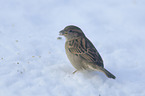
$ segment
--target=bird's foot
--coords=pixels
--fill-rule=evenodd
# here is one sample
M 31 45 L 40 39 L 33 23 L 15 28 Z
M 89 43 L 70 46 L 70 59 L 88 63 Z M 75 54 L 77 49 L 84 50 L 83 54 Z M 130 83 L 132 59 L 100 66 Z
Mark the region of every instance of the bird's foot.
M 72 73 L 74 74 L 78 71 L 76 70 Z

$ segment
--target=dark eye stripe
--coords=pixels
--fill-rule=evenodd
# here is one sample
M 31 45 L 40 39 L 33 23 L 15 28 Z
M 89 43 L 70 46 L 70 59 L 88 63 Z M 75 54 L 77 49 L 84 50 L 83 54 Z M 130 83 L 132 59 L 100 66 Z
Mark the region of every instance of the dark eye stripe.
M 73 32 L 71 29 L 69 32 Z
M 78 32 L 76 31 L 71 30 L 68 32 L 74 33 Z

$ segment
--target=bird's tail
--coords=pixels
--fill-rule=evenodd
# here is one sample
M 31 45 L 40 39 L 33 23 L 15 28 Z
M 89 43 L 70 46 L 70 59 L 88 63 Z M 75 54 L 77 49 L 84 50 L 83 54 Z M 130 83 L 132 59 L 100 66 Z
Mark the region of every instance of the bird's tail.
M 116 77 L 114 75 L 104 68 L 100 68 L 103 73 L 105 73 L 105 75 L 109 78 L 111 78 L 115 79 Z

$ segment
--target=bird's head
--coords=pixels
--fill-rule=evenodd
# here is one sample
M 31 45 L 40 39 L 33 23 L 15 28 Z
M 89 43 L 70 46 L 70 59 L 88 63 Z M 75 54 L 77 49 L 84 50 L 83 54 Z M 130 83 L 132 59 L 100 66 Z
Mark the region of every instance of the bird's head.
M 78 37 L 85 36 L 82 30 L 78 27 L 73 25 L 68 25 L 70 26 L 67 26 L 62 30 L 59 32 L 61 36 L 62 35 L 66 37 L 66 39 L 70 40 L 68 39 L 72 39 Z

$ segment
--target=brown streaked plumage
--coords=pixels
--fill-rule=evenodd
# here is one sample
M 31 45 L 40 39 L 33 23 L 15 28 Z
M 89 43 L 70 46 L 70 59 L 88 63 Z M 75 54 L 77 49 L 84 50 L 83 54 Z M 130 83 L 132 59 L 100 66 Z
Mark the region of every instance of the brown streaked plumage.
M 80 28 L 76 26 L 71 25 L 66 27 L 61 31 L 60 30 L 60 35 L 62 35 L 66 37 L 65 49 L 66 51 L 67 56 L 71 63 L 76 69 L 76 71 L 74 73 L 80 70 L 84 70 L 82 69 L 89 70 L 94 70 L 104 72 L 107 77 L 115 79 L 116 77 L 104 68 L 103 60 L 102 59 L 100 55 L 94 46 L 89 39 L 88 39 Z

